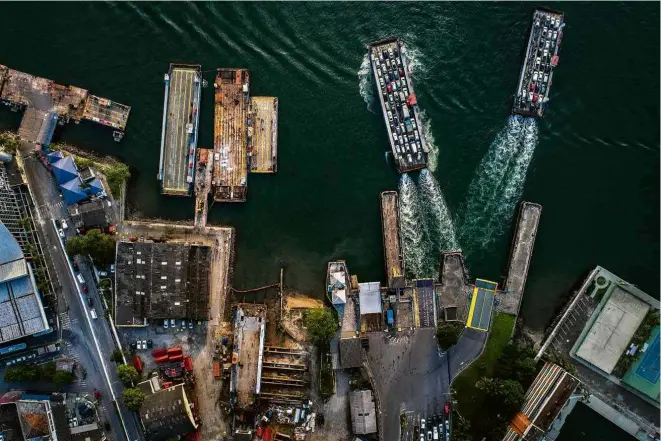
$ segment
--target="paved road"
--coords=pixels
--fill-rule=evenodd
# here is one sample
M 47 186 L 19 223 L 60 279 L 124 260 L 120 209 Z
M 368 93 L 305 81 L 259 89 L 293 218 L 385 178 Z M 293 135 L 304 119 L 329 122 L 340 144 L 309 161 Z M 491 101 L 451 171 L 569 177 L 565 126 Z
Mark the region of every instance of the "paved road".
M 86 306 L 77 289 L 77 283 L 72 276 L 69 268 L 68 259 L 62 247 L 56 230 L 51 219 L 67 219 L 71 225 L 66 208 L 60 196 L 52 176 L 39 161 L 26 155 L 24 159 L 25 171 L 37 211 L 37 225 L 41 230 L 44 241 L 42 245 L 50 254 L 54 271 L 57 275 L 58 293 L 60 297 L 61 319 L 70 328 L 63 331 L 66 351 L 74 357 L 78 357 L 87 370 L 86 387 L 97 388 L 102 394 L 102 401 L 106 403 L 104 416 L 111 426 L 113 438 L 119 441 L 126 438 L 119 416 L 111 402 L 110 386 L 119 400 L 119 409 L 124 420 L 130 441 L 141 440 L 142 436 L 138 421 L 134 413 L 127 410 L 121 403 L 121 384 L 109 359 L 115 344 L 110 333 L 109 326 L 102 312 L 92 326 L 87 314 Z M 95 307 L 101 306 L 89 268 L 80 265 L 91 293 L 95 300 Z M 66 231 L 67 237 L 76 233 L 72 226 Z M 105 379 L 104 368 L 107 371 L 109 382 Z

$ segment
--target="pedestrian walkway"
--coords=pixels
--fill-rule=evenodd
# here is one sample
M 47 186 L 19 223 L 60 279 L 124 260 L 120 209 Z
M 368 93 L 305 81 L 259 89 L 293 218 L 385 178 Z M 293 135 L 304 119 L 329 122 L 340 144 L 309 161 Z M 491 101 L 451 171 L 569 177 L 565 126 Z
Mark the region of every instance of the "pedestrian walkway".
M 489 330 L 493 305 L 497 287 L 497 283 L 477 278 L 473 291 L 471 303 L 468 316 L 467 327 L 486 332 Z

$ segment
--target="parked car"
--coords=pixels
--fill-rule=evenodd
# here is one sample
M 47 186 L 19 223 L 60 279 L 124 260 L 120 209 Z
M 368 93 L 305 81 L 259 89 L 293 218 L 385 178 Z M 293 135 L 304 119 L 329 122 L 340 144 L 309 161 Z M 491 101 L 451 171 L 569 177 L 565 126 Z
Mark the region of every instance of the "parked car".
M 445 415 L 449 415 L 450 409 L 450 408 L 448 404 L 445 404 L 444 407 L 444 413 Z
M 426 421 L 423 417 L 420 422 L 420 426 L 422 431 L 426 430 L 425 429 L 426 423 Z
M 68 229 L 68 225 L 66 221 L 66 220 L 63 219 L 61 223 L 62 228 L 63 230 L 67 230 Z
M 191 320 L 189 323 L 189 329 L 193 329 L 194 325 L 193 321 Z
M 175 319 L 170 319 L 170 326 L 174 328 L 175 326 Z
M 150 339 L 146 341 L 147 347 L 149 349 L 151 349 L 153 346 L 153 341 Z
M 87 297 L 87 302 L 89 307 L 93 307 L 93 299 L 91 297 Z
M 63 230 L 61 229 L 59 229 L 58 232 L 59 235 L 62 240 L 65 240 L 65 236 Z
M 168 319 L 165 319 L 163 322 L 163 327 L 166 329 L 168 329 Z
M 88 292 L 88 288 L 85 282 L 84 284 L 83 282 L 82 286 L 82 290 L 85 294 L 86 293 Z

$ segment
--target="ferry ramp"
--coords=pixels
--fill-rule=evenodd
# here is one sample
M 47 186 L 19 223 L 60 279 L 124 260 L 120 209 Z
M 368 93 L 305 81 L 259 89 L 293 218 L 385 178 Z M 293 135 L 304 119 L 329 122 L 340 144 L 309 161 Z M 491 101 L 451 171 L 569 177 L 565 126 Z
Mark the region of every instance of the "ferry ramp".
M 247 123 L 249 99 L 249 74 L 247 69 L 219 69 L 214 83 L 215 93 L 214 138 L 214 160 L 213 183 L 215 189 L 214 200 L 220 202 L 245 202 L 247 190 L 248 157 L 247 146 Z
M 277 173 L 277 134 L 278 112 L 278 98 L 274 97 L 251 97 L 252 125 L 248 128 L 249 134 L 252 130 L 251 154 L 250 169 L 251 173 Z
M 497 283 L 481 279 L 476 279 L 472 295 L 471 303 L 468 316 L 467 327 L 485 332 L 489 332 L 492 311 L 497 288 Z
M 187 197 L 190 193 L 192 180 L 193 168 L 189 167 L 190 156 L 195 154 L 195 137 L 198 88 L 200 87 L 199 77 L 200 66 L 172 65 L 169 74 L 169 85 L 166 81 L 167 99 L 164 109 L 163 151 L 161 167 L 162 179 L 162 194 Z
M 126 127 L 131 107 L 126 105 L 93 95 L 89 95 L 86 100 L 82 118 L 123 131 Z

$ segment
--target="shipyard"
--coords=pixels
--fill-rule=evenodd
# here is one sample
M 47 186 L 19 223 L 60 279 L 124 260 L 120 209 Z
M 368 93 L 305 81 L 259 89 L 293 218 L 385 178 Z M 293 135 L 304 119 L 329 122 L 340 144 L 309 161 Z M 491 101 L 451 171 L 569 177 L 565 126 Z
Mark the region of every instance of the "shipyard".
M 427 167 L 429 150 L 424 138 L 421 134 L 422 129 L 418 104 L 406 59 L 403 55 L 400 40 L 396 38 L 391 38 L 372 43 L 369 47 L 369 55 L 373 74 L 389 139 L 392 155 L 395 160 L 398 172 L 402 173 L 421 169 Z
M 215 100 L 214 127 L 213 192 L 213 199 L 218 202 L 245 202 L 247 193 L 248 165 L 248 126 L 249 90 L 249 74 L 247 69 L 219 69 L 214 82 Z
M 558 65 L 560 47 L 563 35 L 564 21 L 564 14 L 546 9 L 536 9 L 533 14 L 532 23 L 524 60 L 520 74 L 517 91 L 515 95 L 512 113 L 525 116 L 542 117 L 546 109 L 549 98 L 553 77 L 553 69 Z
M 176 196 L 189 196 L 193 189 L 198 134 L 199 112 L 202 85 L 201 66 L 197 65 L 176 64 L 172 63 L 165 77 L 165 90 L 158 179 L 161 183 L 162 194 Z

